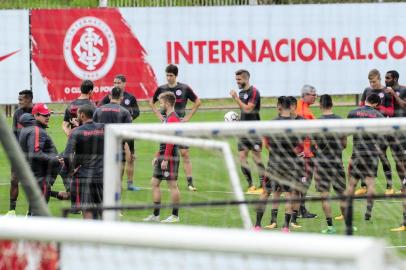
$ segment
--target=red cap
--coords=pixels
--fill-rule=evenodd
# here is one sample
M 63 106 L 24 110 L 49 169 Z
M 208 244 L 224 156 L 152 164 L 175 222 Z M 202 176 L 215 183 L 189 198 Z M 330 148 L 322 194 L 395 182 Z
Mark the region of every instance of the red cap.
M 37 103 L 37 105 L 36 103 L 32 109 L 32 114 L 34 115 L 36 114 L 47 115 L 52 113 L 49 109 L 46 104 L 42 103 Z

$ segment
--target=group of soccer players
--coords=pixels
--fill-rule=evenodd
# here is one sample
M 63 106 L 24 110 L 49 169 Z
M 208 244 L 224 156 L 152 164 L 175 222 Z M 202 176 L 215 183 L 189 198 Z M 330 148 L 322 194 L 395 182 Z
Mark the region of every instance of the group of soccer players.
M 307 210 L 303 202 L 313 177 L 316 183 L 316 190 L 324 197 L 328 197 L 331 185 L 338 195 L 368 194 L 367 205 L 364 217 L 367 221 L 371 219 L 373 204 L 371 196 L 375 194 L 375 184 L 378 167 L 378 159 L 382 160 L 387 182 L 386 195 L 394 194 L 391 169 L 386 154 L 387 147 L 391 149 L 396 165 L 398 175 L 401 180 L 402 192 L 406 192 L 405 164 L 406 158 L 406 141 L 404 135 L 398 134 L 380 136 L 376 134 L 356 133 L 353 138 L 353 149 L 348 172 L 349 179 L 347 184 L 342 158 L 342 153 L 347 143 L 346 136 L 289 136 L 285 134 L 262 138 L 255 136 L 247 138 L 240 138 L 238 146 L 242 172 L 248 183 L 248 193 L 259 193 L 261 200 L 266 201 L 272 193 L 274 198 L 278 200 L 283 192 L 287 199 L 296 198 L 292 202 L 288 201 L 285 207 L 285 220 L 281 230 L 287 232 L 292 228 L 300 228 L 296 218 L 313 218 L 317 216 Z M 404 116 L 405 108 L 406 88 L 398 85 L 399 73 L 393 70 L 387 72 L 385 78 L 385 87 L 380 84 L 381 79 L 379 71 L 375 69 L 370 71 L 368 77 L 371 86 L 366 88 L 362 96 L 360 107 L 350 112 L 347 118 L 372 118 L 399 117 Z M 235 100 L 241 110 L 241 121 L 260 120 L 259 112 L 260 108 L 260 92 L 249 83 L 250 75 L 247 70 L 237 70 L 236 75 L 236 81 L 240 89 L 238 94 L 234 89 L 230 93 L 231 97 Z M 278 117 L 273 120 L 293 120 L 316 119 L 308 107 L 315 102 L 317 96 L 315 87 L 306 84 L 302 89 L 302 95 L 299 101 L 294 97 L 279 97 L 277 106 L 278 110 Z M 321 95 L 320 100 L 321 119 L 341 119 L 332 112 L 333 104 L 331 96 L 327 95 Z M 322 230 L 322 233 L 332 234 L 336 232 L 333 222 L 330 204 L 327 200 L 322 200 L 322 207 L 326 217 L 327 228 Z M 252 151 L 252 157 L 258 169 L 259 181 L 259 188 L 253 184 L 251 174 L 247 161 L 248 151 Z M 270 224 L 264 227 L 270 229 L 277 228 L 278 203 L 273 203 Z M 255 228 L 260 229 L 266 203 L 257 206 Z M 261 160 L 262 145 L 270 152 L 266 170 Z M 391 231 L 406 231 L 406 205 L 404 202 L 403 224 L 398 228 Z M 341 214 L 334 219 L 339 220 L 345 220 L 346 204 L 342 201 L 340 205 Z M 355 193 L 355 188 L 360 179 L 364 185 Z
M 387 180 L 387 194 L 393 194 L 391 169 L 386 156 L 386 149 L 390 147 L 396 163 L 397 172 L 402 181 L 402 190 L 405 191 L 406 179 L 404 165 L 405 157 L 403 139 L 395 136 L 382 136 L 355 134 L 353 151 L 349 171 L 349 180 L 347 186 L 342 159 L 342 152 L 346 145 L 346 137 L 298 136 L 278 136 L 262 138 L 254 136 L 239 139 L 238 148 L 241 170 L 248 183 L 248 193 L 257 194 L 265 201 L 272 194 L 274 198 L 279 198 L 283 192 L 286 198 L 300 198 L 298 203 L 286 203 L 285 220 L 281 230 L 287 231 L 291 228 L 300 228 L 297 218 L 316 218 L 315 214 L 309 212 L 305 205 L 305 196 L 314 177 L 317 191 L 327 198 L 331 185 L 338 195 L 368 192 L 371 196 L 375 191 L 378 157 L 382 162 Z M 47 201 L 52 196 L 61 199 L 70 199 L 76 206 L 102 203 L 102 190 L 104 131 L 104 123 L 130 123 L 140 115 L 136 98 L 125 90 L 126 78 L 122 75 L 116 75 L 112 91 L 96 105 L 91 101 L 93 82 L 86 80 L 82 83 L 80 96 L 69 104 L 65 112 L 62 128 L 68 138 L 66 149 L 59 155 L 46 129 L 52 112 L 42 103 L 32 104 L 32 91 L 24 90 L 19 93 L 19 108 L 13 116 L 13 130 L 33 170 L 35 176 Z M 177 179 L 180 155 L 182 157 L 189 191 L 196 191 L 192 176 L 192 166 L 187 146 L 167 144 L 161 144 L 153 163 L 154 169 L 151 181 L 155 210 L 143 221 L 160 222 L 160 205 L 161 201 L 160 184 L 162 180 L 167 180 L 174 208 L 171 215 L 163 222 L 179 222 L 179 192 Z M 349 113 L 348 118 L 374 118 L 404 116 L 406 105 L 406 89 L 398 84 L 399 74 L 395 71 L 388 71 L 385 77 L 385 87 L 381 85 L 379 71 L 371 70 L 369 74 L 370 87 L 365 90 L 361 100 L 361 107 Z M 158 87 L 149 103 L 152 110 L 161 121 L 168 123 L 189 121 L 202 103 L 190 86 L 177 82 L 178 68 L 170 64 L 166 69 L 167 84 Z M 250 73 L 246 70 L 238 70 L 235 74 L 239 92 L 231 90 L 230 95 L 241 110 L 240 121 L 260 121 L 261 94 L 250 82 Z M 278 116 L 275 120 L 292 120 L 315 119 L 310 107 L 317 99 L 316 89 L 312 86 L 304 85 L 299 101 L 294 97 L 278 97 Z M 122 177 L 127 163 L 127 189 L 131 191 L 139 190 L 133 180 L 135 153 L 134 141 L 123 142 Z M 321 119 L 339 119 L 332 111 L 333 104 L 330 95 L 322 95 L 320 99 Z M 18 193 L 18 183 L 12 168 L 10 194 L 10 215 L 14 215 Z M 322 233 L 335 233 L 331 209 L 326 199 L 322 204 L 326 219 L 327 227 Z M 260 177 L 258 187 L 254 184 L 248 162 L 249 152 L 251 152 Z M 51 191 L 52 186 L 57 174 L 61 175 L 67 191 Z M 273 203 L 271 222 L 266 228 L 277 228 L 278 203 Z M 265 206 L 260 204 L 257 209 L 256 227 L 260 228 Z M 263 163 L 261 153 L 263 145 L 270 152 L 266 169 Z M 365 219 L 371 219 L 373 200 L 368 200 Z M 100 218 L 100 213 L 83 211 L 84 218 Z M 341 213 L 335 220 L 344 220 L 345 204 L 341 202 Z M 189 99 L 193 104 L 192 109 L 186 114 L 186 106 Z M 395 230 L 406 231 L 406 211 L 403 225 Z M 353 191 L 359 179 L 363 184 L 360 190 Z M 155 104 L 159 101 L 159 110 Z
M 89 80 L 84 80 L 81 85 L 81 93 L 79 97 L 68 105 L 65 111 L 62 129 L 68 137 L 66 148 L 62 153 L 58 153 L 51 138 L 46 131 L 52 113 L 44 103 L 33 104 L 33 95 L 31 91 L 26 90 L 19 92 L 19 107 L 15 112 L 13 118 L 13 131 L 23 150 L 36 179 L 47 202 L 50 196 L 63 200 L 71 200 L 73 206 L 79 208 L 83 205 L 98 205 L 102 202 L 103 184 L 104 124 L 113 123 L 130 123 L 140 115 L 136 97 L 125 91 L 126 79 L 123 75 L 117 75 L 114 79 L 114 86 L 109 94 L 96 104 L 91 99 L 94 83 Z M 167 83 L 158 88 L 150 102 L 152 109 L 163 122 L 188 122 L 200 105 L 201 101 L 189 86 L 177 82 L 178 68 L 170 64 L 166 69 Z M 176 146 L 169 144 L 161 144 L 160 149 L 154 162 L 154 171 L 152 180 L 154 203 L 160 204 L 159 188 L 159 184 L 162 179 L 168 180 L 174 202 L 179 202 L 179 193 L 176 182 L 179 163 L 178 147 L 184 162 L 185 173 L 187 177 L 188 190 L 197 191 L 194 185 L 192 175 L 192 167 L 187 146 Z M 122 173 L 123 177 L 125 164 L 127 162 L 127 190 L 136 191 L 140 189 L 134 185 L 133 177 L 135 154 L 133 140 L 123 142 Z M 14 215 L 18 196 L 18 181 L 12 167 L 11 172 L 10 205 L 8 216 Z M 66 191 L 51 191 L 52 186 L 58 174 L 62 177 Z M 99 212 L 83 210 L 83 218 L 100 218 Z M 178 210 L 174 209 L 173 214 L 165 221 L 170 222 L 179 222 Z M 188 99 L 193 102 L 193 109 L 187 114 L 185 110 Z M 157 221 L 159 217 L 159 208 L 153 212 L 158 214 L 155 219 L 146 221 Z M 154 106 L 159 101 L 160 111 Z M 29 210 L 28 215 L 37 215 Z

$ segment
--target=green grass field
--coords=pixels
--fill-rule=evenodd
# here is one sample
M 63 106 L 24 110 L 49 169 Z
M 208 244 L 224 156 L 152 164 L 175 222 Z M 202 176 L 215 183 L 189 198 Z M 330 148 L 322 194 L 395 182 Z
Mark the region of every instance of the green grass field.
M 186 190 L 186 182 L 181 163 L 179 179 L 179 184 L 181 192 L 182 202 L 198 202 L 214 200 L 224 200 L 233 199 L 230 185 L 222 157 L 217 153 L 196 148 L 191 148 L 191 155 L 193 166 L 194 182 L 200 191 L 193 193 Z M 406 246 L 406 234 L 389 232 L 390 228 L 399 226 L 401 219 L 401 202 L 392 200 L 375 201 L 372 221 L 364 222 L 365 201 L 355 201 L 355 224 L 359 229 L 356 235 L 361 236 L 369 236 L 384 237 L 391 246 Z M 136 184 L 146 189 L 136 192 L 123 191 L 123 204 L 146 204 L 152 202 L 149 184 L 152 173 L 151 159 L 158 148 L 158 144 L 145 141 L 136 141 L 136 147 L 137 157 L 135 173 Z M 196 208 L 180 209 L 181 224 L 220 227 L 242 227 L 237 207 L 231 206 L 212 208 Z M 7 213 L 9 202 L 9 165 L 2 148 L 0 148 L 0 213 Z M 318 214 L 318 218 L 311 220 L 299 220 L 303 227 L 295 231 L 318 233 L 326 226 L 320 203 L 308 203 L 308 209 Z M 66 138 L 61 129 L 62 115 L 53 115 L 51 119 L 50 127 L 48 131 L 60 152 L 65 148 Z M 223 115 L 227 110 L 201 110 L 193 117 L 192 122 L 223 121 Z M 124 211 L 124 220 L 139 222 L 143 218 L 150 214 L 150 210 L 142 210 L 140 211 Z M 70 203 L 51 199 L 49 206 L 54 216 L 60 216 L 62 208 L 69 207 Z M 25 214 L 28 205 L 21 191 L 17 206 L 17 213 L 21 215 Z M 152 113 L 145 112 L 134 122 L 139 123 L 158 122 Z M 276 114 L 276 108 L 267 108 L 262 110 L 261 116 L 264 121 L 274 118 Z M 377 182 L 378 193 L 383 193 L 386 184 L 380 167 Z M 344 117 L 353 107 L 335 107 L 335 113 Z M 344 153 L 345 168 L 352 150 L 351 141 Z M 344 226 L 343 222 L 334 221 L 338 234 L 344 234 Z M 169 202 L 169 193 L 164 182 L 162 203 Z M 270 206 L 268 206 L 262 224 L 266 226 L 270 218 Z M 399 190 L 400 183 L 397 175 L 394 171 L 394 189 Z M 62 180 L 58 179 L 54 186 L 55 190 L 63 190 Z M 283 223 L 284 210 L 282 205 L 279 209 L 279 224 Z M 332 202 L 334 216 L 339 213 L 338 203 Z M 397 251 L 406 257 L 406 248 L 398 247 Z M 171 211 L 162 209 L 161 218 L 165 218 Z M 236 142 L 231 144 L 237 161 Z M 247 186 L 244 178 L 240 175 L 244 190 Z M 251 207 L 251 214 L 253 221 L 255 218 L 255 210 Z M 312 184 L 310 195 L 317 195 Z M 313 110 L 317 116 L 321 113 L 315 106 Z M 256 195 L 247 195 L 247 199 L 256 199 Z M 265 163 L 267 154 L 264 150 L 263 157 Z M 70 218 L 79 218 L 79 215 L 71 215 Z M 255 178 L 256 171 L 252 165 Z M 8 120 L 11 127 L 11 119 Z M 122 184 L 125 188 L 125 180 Z

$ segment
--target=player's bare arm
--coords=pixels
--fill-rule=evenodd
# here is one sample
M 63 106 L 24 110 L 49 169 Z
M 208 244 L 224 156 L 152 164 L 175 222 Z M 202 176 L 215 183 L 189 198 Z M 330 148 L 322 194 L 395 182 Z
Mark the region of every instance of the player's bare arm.
M 158 118 L 159 119 L 162 121 L 164 120 L 164 118 L 162 114 L 160 112 L 156 107 L 154 102 L 152 98 L 149 101 L 149 105 L 154 113 Z
M 64 132 L 68 137 L 70 133 L 70 123 L 65 121 L 63 121 L 62 124 L 62 128 Z
M 198 97 L 193 104 L 193 106 L 191 110 L 182 120 L 182 122 L 188 122 L 192 117 L 201 105 L 201 101 Z
M 398 103 L 401 108 L 405 109 L 406 107 L 406 101 L 404 100 L 399 96 L 398 96 L 392 87 L 386 87 L 385 90 L 385 92 L 389 94 L 394 97 L 395 101 Z
M 231 90 L 230 93 L 230 94 L 234 101 L 235 100 L 238 105 L 239 105 L 240 109 L 247 113 L 252 112 L 254 110 L 255 106 L 255 104 L 250 102 L 248 104 L 244 104 L 240 99 L 238 96 L 237 92 L 235 90 Z

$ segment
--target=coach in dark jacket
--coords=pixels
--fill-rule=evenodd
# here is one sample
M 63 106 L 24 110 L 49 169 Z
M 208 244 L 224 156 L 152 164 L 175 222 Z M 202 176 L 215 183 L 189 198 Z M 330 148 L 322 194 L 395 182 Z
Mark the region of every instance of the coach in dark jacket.
M 51 186 L 61 168 L 61 162 L 57 155 L 57 150 L 52 140 L 46 132 L 46 131 L 51 113 L 45 104 L 39 103 L 34 106 L 31 114 L 23 114 L 20 119 L 20 122 L 23 126 L 19 138 L 19 143 L 24 153 L 36 179 L 47 202 L 49 201 L 50 186 Z

